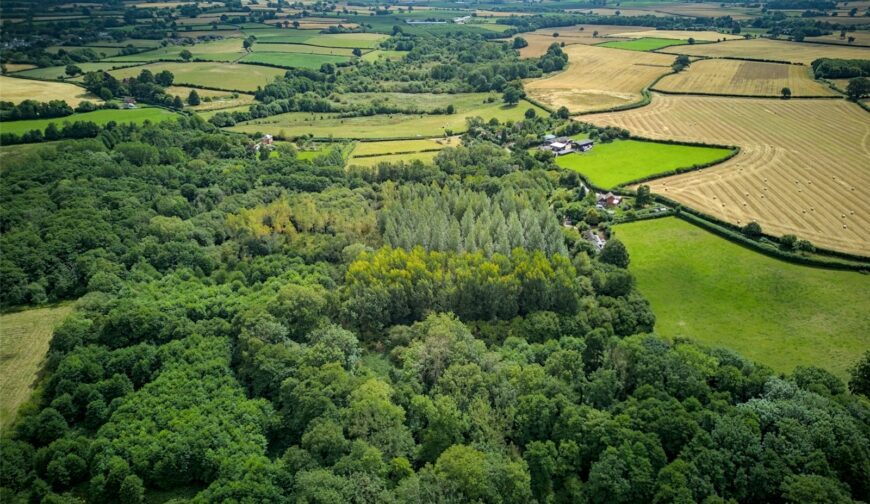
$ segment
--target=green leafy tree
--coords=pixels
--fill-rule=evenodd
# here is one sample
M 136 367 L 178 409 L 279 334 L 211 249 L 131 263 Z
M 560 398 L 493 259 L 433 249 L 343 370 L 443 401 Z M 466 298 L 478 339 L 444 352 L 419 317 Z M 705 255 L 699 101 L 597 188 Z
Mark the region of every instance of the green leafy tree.
M 200 104 L 201 100 L 199 95 L 195 89 L 192 89 L 189 94 L 187 99 L 187 103 L 191 106 L 196 106 Z
M 627 249 L 623 243 L 619 240 L 611 237 L 606 243 L 602 249 L 599 258 L 602 262 L 616 266 L 620 268 L 627 268 L 630 262 L 629 254 Z

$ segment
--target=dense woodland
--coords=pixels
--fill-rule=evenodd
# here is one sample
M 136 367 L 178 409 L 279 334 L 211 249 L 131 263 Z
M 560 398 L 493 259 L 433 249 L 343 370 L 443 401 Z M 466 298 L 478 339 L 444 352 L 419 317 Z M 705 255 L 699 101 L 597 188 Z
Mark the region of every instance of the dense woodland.
M 2 495 L 5 502 L 139 502 L 154 491 L 169 491 L 175 502 L 407 503 L 456 502 L 847 502 L 870 499 L 869 403 L 823 369 L 804 368 L 782 377 L 729 351 L 663 339 L 654 334 L 655 316 L 634 287 L 626 249 L 613 239 L 601 254 L 590 254 L 575 231 L 561 227 L 551 206 L 580 190 L 579 180 L 554 170 L 549 160 L 508 153 L 481 139 L 441 153 L 429 169 L 384 164 L 373 172 L 345 171 L 333 155 L 300 162 L 289 148 L 264 161 L 246 151 L 242 138 L 216 133 L 211 125 L 194 118 L 161 125 L 107 128 L 97 138 L 48 146 L 5 173 L 2 190 L 3 304 L 10 305 L 79 298 L 77 311 L 55 331 L 41 389 L 2 444 Z M 867 365 L 851 385 L 866 394 Z

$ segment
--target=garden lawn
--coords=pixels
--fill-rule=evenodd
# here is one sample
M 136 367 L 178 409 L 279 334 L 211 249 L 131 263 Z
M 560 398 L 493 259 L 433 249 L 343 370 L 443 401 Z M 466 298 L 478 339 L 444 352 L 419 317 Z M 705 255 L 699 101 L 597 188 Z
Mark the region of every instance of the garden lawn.
M 604 188 L 611 188 L 644 178 L 673 171 L 716 161 L 726 157 L 731 153 L 729 149 L 709 147 L 668 144 L 635 140 L 616 140 L 610 143 L 596 143 L 591 150 L 585 153 L 575 153 L 558 157 L 555 162 L 561 167 L 581 173 L 594 185 Z
M 109 122 L 142 124 L 146 121 L 156 122 L 174 118 L 176 114 L 164 109 L 152 107 L 144 107 L 129 110 L 121 109 L 109 109 L 83 113 L 77 113 L 64 117 L 59 118 L 7 121 L 0 123 L 0 132 L 20 135 L 28 131 L 38 129 L 44 131 L 48 124 L 54 122 L 60 129 L 65 122 L 88 121 L 93 122 L 99 125 L 104 125 Z
M 616 236 L 626 244 L 631 258 L 630 270 L 636 276 L 638 289 L 650 301 L 657 318 L 656 332 L 669 338 L 688 337 L 712 346 L 730 348 L 779 372 L 789 372 L 797 366 L 820 366 L 843 378 L 847 378 L 847 370 L 870 345 L 870 276 L 859 273 L 812 268 L 785 262 L 757 253 L 676 218 L 663 218 L 614 226 Z
M 639 38 L 641 39 L 607 42 L 598 45 L 597 46 L 637 51 L 650 51 L 671 46 L 688 44 L 687 40 L 668 39 L 660 38 Z

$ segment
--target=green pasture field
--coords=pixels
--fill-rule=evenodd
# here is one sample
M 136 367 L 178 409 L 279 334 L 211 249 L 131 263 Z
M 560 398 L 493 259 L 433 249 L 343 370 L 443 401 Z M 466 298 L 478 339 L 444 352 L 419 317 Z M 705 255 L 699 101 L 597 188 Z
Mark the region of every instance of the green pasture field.
M 200 115 L 203 119 L 207 120 L 218 113 L 223 112 L 230 113 L 238 111 L 242 112 L 246 112 L 250 109 L 250 105 L 241 105 L 237 106 L 219 109 L 201 110 L 197 110 L 197 114 Z
M 417 152 L 401 154 L 387 155 L 358 158 L 351 157 L 347 162 L 348 166 L 353 166 L 374 167 L 381 163 L 393 163 L 404 162 L 408 163 L 417 160 L 427 163 L 432 161 L 438 153 L 438 151 L 430 151 L 428 152 Z
M 674 170 L 708 163 L 727 157 L 730 153 L 730 149 L 708 147 L 679 145 L 633 140 L 616 140 L 610 143 L 596 143 L 589 152 L 564 155 L 556 158 L 556 164 L 563 168 L 569 169 L 582 174 L 594 185 L 605 188 L 612 188 L 639 179 Z
M 107 109 L 84 113 L 78 113 L 59 118 L 10 121 L 0 123 L 0 133 L 11 133 L 20 135 L 31 130 L 44 130 L 52 121 L 60 128 L 65 122 L 88 121 L 103 125 L 111 121 L 122 123 L 130 123 L 141 124 L 147 121 L 156 122 L 174 118 L 176 114 L 164 109 L 152 107 L 143 107 L 134 109 Z
M 101 47 L 125 47 L 129 46 L 145 48 L 148 47 L 159 47 L 161 40 L 145 39 L 128 39 L 120 42 L 104 41 L 89 45 L 94 48 Z
M 448 147 L 459 145 L 460 142 L 459 137 L 452 137 L 447 139 L 443 138 L 404 140 L 383 141 L 377 142 L 357 142 L 352 152 L 350 157 L 384 155 L 415 152 L 431 150 L 439 150 Z
M 248 63 L 260 63 L 291 68 L 319 69 L 323 64 L 328 63 L 336 64 L 348 62 L 352 58 L 345 56 L 337 56 L 325 54 L 312 54 L 279 52 L 254 52 L 245 56 L 241 61 Z
M 27 70 L 19 72 L 16 72 L 16 76 L 22 76 L 39 79 L 48 80 L 63 80 L 66 76 L 66 66 L 53 66 Z M 107 63 L 97 62 L 95 63 L 77 63 L 76 65 L 85 73 L 93 71 L 106 71 L 114 69 L 127 67 L 136 64 L 130 63 L 126 64 L 122 63 Z
M 0 369 L 0 387 L 4 391 L 0 396 L 0 429 L 7 429 L 14 419 L 19 407 L 30 398 L 39 372 L 48 350 L 54 327 L 71 311 L 72 305 L 63 305 L 57 307 L 33 309 L 0 315 L 0 327 L 2 331 L 3 343 L 0 349 L 0 361 L 3 365 Z
M 788 372 L 797 366 L 820 366 L 843 378 L 847 378 L 847 370 L 870 345 L 870 277 L 861 273 L 826 270 L 788 263 L 757 253 L 676 218 L 663 218 L 618 225 L 614 227 L 616 235 L 628 248 L 631 259 L 630 269 L 636 277 L 639 290 L 650 301 L 657 318 L 656 331 L 667 338 L 688 337 L 709 345 L 730 348 L 779 372 Z
M 368 62 L 372 62 L 383 59 L 386 60 L 400 60 L 408 53 L 405 51 L 379 50 L 375 50 L 364 54 L 361 59 Z
M 262 52 L 269 53 L 291 53 L 314 54 L 318 54 L 340 56 L 345 56 L 349 57 L 353 55 L 353 48 L 347 48 L 325 47 L 319 46 L 298 44 L 272 43 L 261 44 L 257 43 L 252 48 L 254 53 L 258 53 Z
M 620 49 L 639 51 L 650 51 L 671 46 L 688 44 L 687 40 L 668 39 L 660 38 L 638 38 L 640 39 L 607 42 L 597 45 L 601 47 L 615 48 Z
M 343 118 L 330 114 L 292 112 L 246 122 L 229 128 L 229 130 L 246 133 L 263 133 L 276 134 L 281 137 L 298 137 L 309 134 L 317 138 L 376 139 L 403 138 L 415 136 L 428 138 L 461 133 L 466 129 L 466 118 L 478 116 L 486 120 L 495 118 L 500 121 L 521 120 L 526 110 L 533 108 L 539 115 L 547 112 L 525 101 L 514 106 L 506 106 L 500 103 L 490 104 L 449 115 L 414 115 L 398 114 Z
M 277 77 L 284 77 L 285 69 L 253 65 L 248 65 L 204 62 L 178 63 L 167 62 L 150 64 L 142 66 L 118 70 L 109 72 L 118 79 L 136 76 L 144 69 L 148 69 L 155 74 L 166 69 L 175 74 L 174 84 L 248 92 L 254 92 L 258 86 L 263 86 L 271 82 Z
M 315 30 L 269 29 L 245 30 L 245 35 L 255 35 L 258 42 L 263 44 L 276 43 L 304 44 L 324 47 L 374 49 L 388 36 L 383 34 L 369 33 L 322 34 Z
M 482 93 L 468 93 L 450 94 L 383 92 L 367 92 L 363 93 L 351 93 L 339 94 L 335 97 L 340 104 L 363 105 L 380 99 L 389 105 L 406 109 L 416 109 L 429 112 L 438 109 L 443 109 L 452 104 L 457 113 L 486 106 L 501 102 L 501 98 L 498 94 Z M 486 103 L 487 99 L 495 100 L 490 103 Z
M 193 59 L 228 62 L 238 60 L 247 53 L 243 48 L 243 40 L 236 38 L 229 38 L 190 46 L 180 45 L 173 45 L 149 51 L 110 58 L 106 61 L 116 62 L 172 60 L 182 60 L 180 53 L 185 50 L 191 51 Z

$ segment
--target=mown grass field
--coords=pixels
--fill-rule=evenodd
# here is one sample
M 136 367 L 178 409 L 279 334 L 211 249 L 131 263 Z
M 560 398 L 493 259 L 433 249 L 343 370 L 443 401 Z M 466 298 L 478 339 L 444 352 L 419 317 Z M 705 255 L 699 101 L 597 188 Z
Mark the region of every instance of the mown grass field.
M 75 107 L 83 101 L 90 101 L 94 103 L 102 103 L 101 99 L 91 94 L 84 89 L 73 84 L 65 83 L 40 81 L 10 77 L 0 76 L 0 99 L 18 104 L 25 100 L 33 100 L 41 102 L 47 102 L 53 100 L 65 100 L 70 106 Z
M 52 121 L 60 128 L 65 122 L 88 121 L 103 125 L 111 121 L 122 123 L 130 123 L 141 124 L 147 121 L 156 122 L 175 118 L 176 114 L 164 109 L 152 107 L 143 107 L 129 110 L 117 109 L 107 109 L 84 113 L 76 113 L 69 116 L 59 118 L 9 121 L 0 123 L 0 133 L 11 133 L 20 135 L 31 130 L 44 130 Z
M 3 392 L 0 396 L 0 429 L 6 429 L 14 419 L 19 407 L 30 398 L 39 371 L 46 355 L 54 328 L 72 309 L 71 304 L 48 308 L 39 308 L 0 315 L 0 375 L 0 388 Z
M 588 178 L 590 182 L 599 187 L 610 188 L 635 180 L 678 169 L 709 163 L 726 157 L 731 151 L 727 149 L 709 147 L 678 145 L 632 140 L 617 140 L 610 143 L 596 143 L 590 152 L 564 155 L 556 158 L 556 164 L 564 168 L 576 171 Z
M 479 116 L 486 120 L 494 118 L 502 121 L 523 119 L 526 109 L 535 109 L 538 114 L 546 114 L 546 111 L 524 101 L 514 106 L 506 106 L 501 103 L 489 104 L 448 115 L 416 115 L 398 114 L 343 118 L 330 114 L 292 112 L 242 123 L 227 129 L 245 133 L 267 133 L 286 138 L 292 138 L 310 134 L 316 138 L 369 139 L 384 139 L 413 137 L 428 138 L 461 133 L 465 130 L 467 117 Z
M 340 56 L 324 54 L 311 54 L 287 52 L 256 52 L 245 55 L 241 60 L 246 63 L 260 63 L 272 65 L 277 65 L 290 68 L 304 68 L 316 70 L 326 63 L 337 64 L 349 61 L 351 58 L 347 56 Z
M 414 160 L 431 161 L 441 149 L 458 146 L 461 142 L 460 137 L 450 137 L 446 138 L 440 138 L 413 140 L 406 140 L 371 142 L 357 142 L 347 162 L 349 166 L 355 165 L 360 166 L 374 166 L 383 162 L 396 162 L 400 161 L 409 162 Z
M 660 38 L 639 38 L 630 40 L 606 42 L 597 45 L 601 47 L 638 51 L 650 51 L 676 45 L 689 44 L 684 40 Z
M 577 44 L 563 48 L 569 58 L 568 69 L 545 78 L 526 81 L 525 88 L 530 97 L 555 109 L 565 105 L 571 112 L 586 112 L 626 105 L 640 101 L 642 90 L 660 76 L 670 72 L 674 57 L 670 55 L 620 50 L 596 46 L 582 45 Z
M 780 97 L 782 88 L 788 87 L 794 97 L 813 96 L 838 96 L 836 92 L 826 85 L 811 78 L 809 67 L 799 65 L 718 59 L 695 61 L 690 67 L 675 75 L 668 75 L 655 84 L 654 89 L 673 92 L 740 95 Z
M 406 51 L 378 50 L 374 50 L 364 54 L 361 59 L 368 62 L 372 62 L 380 60 L 388 60 L 392 61 L 396 60 L 400 60 L 409 53 Z
M 236 90 L 244 92 L 254 92 L 258 86 L 263 86 L 273 81 L 275 77 L 284 76 L 286 69 L 244 64 L 198 63 L 168 63 L 157 63 L 141 66 L 111 71 L 110 73 L 119 79 L 136 76 L 145 68 L 156 74 L 163 70 L 168 70 L 173 73 L 175 77 L 174 81 L 176 85 L 189 85 L 195 87 L 204 87 L 228 90 Z
M 682 46 L 662 49 L 661 52 L 666 53 L 713 57 L 736 57 L 763 60 L 784 61 L 809 65 L 814 60 L 823 57 L 849 59 L 867 59 L 868 48 L 853 47 L 829 44 L 814 44 L 793 42 L 763 38 L 747 40 L 736 40 L 712 44 L 698 44 L 690 46 Z
M 66 66 L 55 66 L 51 67 L 36 68 L 16 73 L 19 76 L 23 76 L 37 79 L 54 80 L 60 80 L 66 78 L 70 78 L 66 74 Z M 92 71 L 108 71 L 114 69 L 136 65 L 133 63 L 104 63 L 98 62 L 96 63 L 83 63 L 75 64 L 85 73 Z M 81 79 L 80 75 L 77 79 Z
M 845 379 L 846 371 L 870 345 L 870 276 L 854 272 L 844 272 L 810 268 L 780 261 L 742 247 L 676 218 L 664 218 L 614 226 L 617 237 L 627 245 L 631 258 L 630 270 L 636 276 L 638 289 L 650 301 L 657 318 L 656 332 L 668 337 L 689 337 L 710 345 L 730 348 L 777 371 L 786 372 L 799 365 L 823 367 Z
M 619 126 L 645 138 L 741 146 L 741 152 L 724 163 L 702 170 L 661 178 L 649 183 L 653 191 L 723 220 L 742 226 L 751 221 L 759 222 L 765 232 L 775 235 L 793 234 L 826 248 L 870 257 L 870 211 L 864 189 L 870 186 L 870 125 L 866 111 L 845 100 L 788 100 L 765 98 L 732 98 L 705 96 L 676 96 L 653 93 L 651 104 L 644 107 L 618 112 L 584 116 L 582 120 L 601 126 Z

